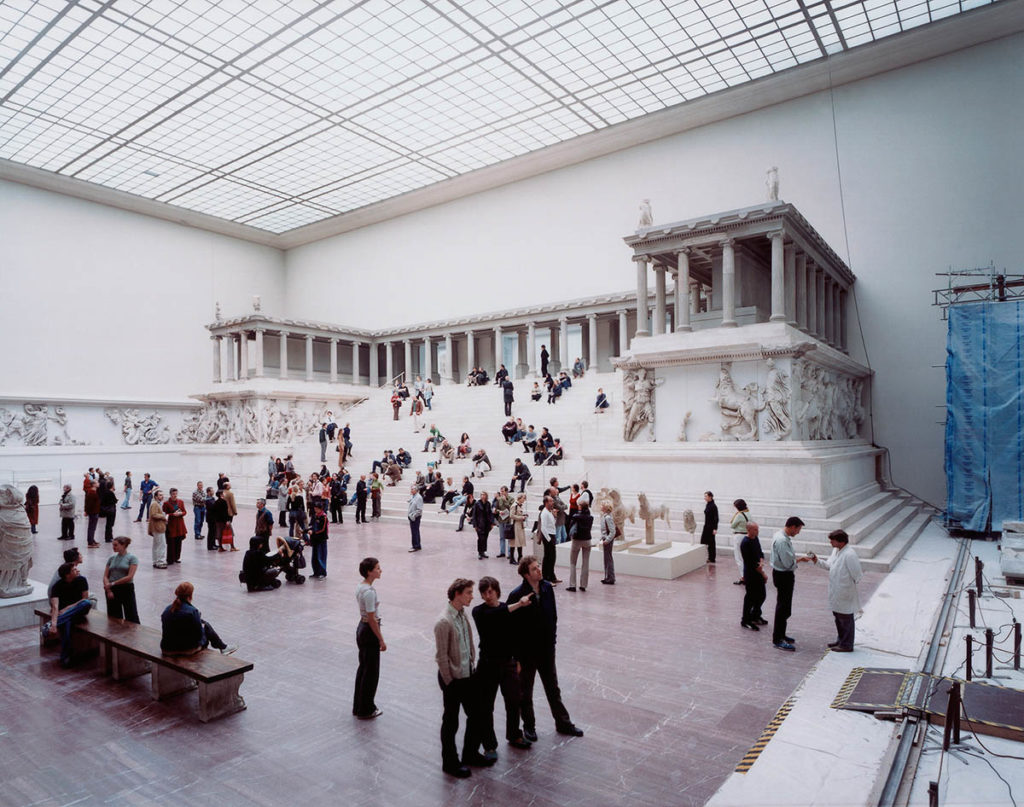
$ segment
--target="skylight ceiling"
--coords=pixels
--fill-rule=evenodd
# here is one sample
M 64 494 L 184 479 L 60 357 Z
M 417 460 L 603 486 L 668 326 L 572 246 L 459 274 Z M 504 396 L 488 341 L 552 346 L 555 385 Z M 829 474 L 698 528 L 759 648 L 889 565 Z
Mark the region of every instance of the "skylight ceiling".
M 0 158 L 278 234 L 881 38 L 992 2 L 984 0 L 858 0 L 854 2 L 802 0 L 632 0 L 456 0 L 323 0 L 78 0 L 4 0 L 0 5 Z

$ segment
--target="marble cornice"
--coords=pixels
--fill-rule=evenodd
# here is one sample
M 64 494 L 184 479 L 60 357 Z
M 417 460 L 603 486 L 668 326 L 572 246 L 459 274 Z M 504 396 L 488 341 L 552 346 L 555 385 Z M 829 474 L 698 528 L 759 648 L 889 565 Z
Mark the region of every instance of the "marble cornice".
M 760 344 L 741 344 L 711 349 L 705 348 L 682 349 L 669 351 L 659 351 L 655 358 L 637 357 L 630 354 L 621 358 L 610 358 L 612 365 L 618 369 L 627 370 L 697 364 L 751 360 L 763 360 L 769 358 L 799 358 L 819 347 L 811 341 L 795 344 L 764 345 Z

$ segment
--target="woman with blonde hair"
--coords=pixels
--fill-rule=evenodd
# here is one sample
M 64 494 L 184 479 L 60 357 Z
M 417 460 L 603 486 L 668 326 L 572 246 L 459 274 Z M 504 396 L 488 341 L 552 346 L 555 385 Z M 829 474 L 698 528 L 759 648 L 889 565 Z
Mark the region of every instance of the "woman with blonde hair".
M 515 565 L 522 560 L 525 543 L 525 523 L 527 516 L 525 504 L 527 499 L 526 493 L 519 493 L 511 509 L 510 516 L 513 526 L 512 537 L 509 542 L 508 551 L 508 559 L 510 564 Z M 518 550 L 518 558 L 515 556 Z

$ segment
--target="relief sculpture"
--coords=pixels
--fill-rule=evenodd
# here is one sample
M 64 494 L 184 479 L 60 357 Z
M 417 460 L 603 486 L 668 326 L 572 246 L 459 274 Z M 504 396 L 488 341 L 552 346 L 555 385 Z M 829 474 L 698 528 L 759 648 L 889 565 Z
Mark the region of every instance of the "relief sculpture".
M 731 362 L 722 362 L 719 378 L 715 386 L 715 393 L 711 401 L 719 406 L 723 418 L 721 428 L 723 440 L 755 441 L 759 439 L 758 421 L 757 417 L 766 405 L 758 399 L 758 385 L 754 382 L 745 385 L 741 391 L 737 390 L 731 375 Z
M 169 428 L 162 424 L 162 418 L 157 412 L 147 416 L 142 416 L 139 409 L 135 408 L 120 409 L 111 407 L 104 409 L 104 413 L 111 422 L 120 427 L 123 441 L 127 445 L 156 445 L 168 443 L 170 439 Z

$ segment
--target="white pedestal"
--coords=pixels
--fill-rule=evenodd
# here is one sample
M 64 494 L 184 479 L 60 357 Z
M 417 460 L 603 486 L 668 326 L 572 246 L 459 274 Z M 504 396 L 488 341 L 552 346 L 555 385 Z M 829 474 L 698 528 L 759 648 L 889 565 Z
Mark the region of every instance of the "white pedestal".
M 39 620 L 34 612 L 36 608 L 48 608 L 47 588 L 46 584 L 41 582 L 29 579 L 29 583 L 33 586 L 32 592 L 20 597 L 5 599 L 0 599 L 0 631 L 4 631 L 33 626 L 38 626 Z
M 707 551 L 706 546 L 674 542 L 665 542 L 668 547 L 652 554 L 643 554 L 632 551 L 616 552 L 614 558 L 616 575 L 629 575 L 666 580 L 675 579 L 706 565 Z M 570 541 L 556 546 L 556 565 L 568 568 L 571 548 Z M 592 572 L 603 573 L 603 553 L 598 545 L 592 549 L 590 555 L 590 568 Z M 640 547 L 647 546 L 641 543 Z

